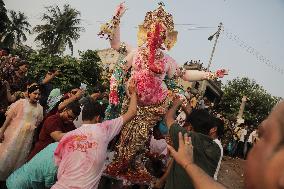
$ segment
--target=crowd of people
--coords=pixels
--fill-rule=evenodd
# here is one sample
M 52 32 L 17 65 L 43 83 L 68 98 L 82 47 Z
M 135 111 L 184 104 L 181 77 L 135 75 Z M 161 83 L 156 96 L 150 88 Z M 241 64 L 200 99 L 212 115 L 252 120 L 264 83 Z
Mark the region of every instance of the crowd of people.
M 119 188 L 123 183 L 109 184 L 108 181 L 115 182 L 102 173 L 111 155 L 107 150 L 108 143 L 119 133 L 121 128 L 135 116 L 137 103 L 135 84 L 129 85 L 131 97 L 128 111 L 117 119 L 102 122 L 106 107 L 97 101 L 103 97 L 102 93 L 95 93 L 85 98 L 83 89 L 73 89 L 65 95 L 61 94 L 59 89 L 53 89 L 49 82 L 55 77 L 60 77 L 59 71 L 50 71 L 42 81 L 38 83 L 28 81 L 26 77 L 29 63 L 8 54 L 8 49 L 1 49 L 1 112 L 2 120 L 0 132 L 1 140 L 0 147 L 1 187 L 13 188 L 71 188 L 76 186 L 80 188 Z M 178 97 L 166 114 L 164 125 L 160 124 L 154 127 L 150 147 L 153 161 L 151 169 L 156 173 L 157 177 L 151 184 L 153 188 L 196 188 L 200 182 L 198 177 L 194 181 L 194 174 L 201 174 L 211 184 L 215 184 L 221 188 L 224 187 L 206 177 L 209 176 L 216 180 L 223 155 L 223 146 L 220 141 L 223 135 L 225 119 L 211 109 L 206 100 L 191 94 L 189 89 L 186 96 L 186 104 Z M 231 128 L 233 140 L 226 146 L 228 154 L 244 158 L 251 147 L 260 140 L 257 136 L 258 130 L 248 131 L 248 127 L 244 123 Z M 183 138 L 189 141 L 190 145 L 185 144 L 181 133 L 189 133 Z M 189 161 L 188 165 L 183 165 L 182 161 Z M 196 173 L 188 168 L 193 166 Z M 169 140 L 174 148 L 168 146 Z M 188 159 L 180 161 L 185 155 Z M 146 187 L 136 185 L 132 188 Z M 176 160 L 171 158 L 169 150 L 173 156 Z M 195 148 L 189 148 L 185 148 L 191 145 Z M 14 79 L 21 76 L 21 80 Z M 180 147 L 178 152 L 174 151 Z M 153 166 L 156 162 L 157 167 Z
M 122 2 L 118 7 L 110 24 L 103 28 L 108 36 L 112 48 L 126 55 L 118 65 L 111 79 L 109 95 L 102 90 L 86 96 L 84 88 L 75 88 L 65 94 L 58 88 L 53 88 L 52 81 L 55 77 L 60 77 L 61 73 L 55 69 L 48 71 L 45 76 L 38 81 L 33 78 L 28 78 L 29 62 L 9 54 L 9 49 L 0 49 L 1 109 L 0 148 L 0 188 L 17 189 L 68 189 L 79 188 L 84 189 L 97 188 L 101 189 L 120 188 L 163 188 L 167 189 L 210 188 L 226 188 L 218 182 L 218 175 L 224 153 L 228 153 L 234 157 L 247 158 L 245 181 L 246 189 L 284 188 L 283 161 L 284 124 L 282 116 L 284 112 L 284 102 L 278 104 L 266 120 L 260 125 L 258 130 L 248 131 L 247 125 L 241 124 L 228 128 L 232 131 L 232 139 L 224 145 L 222 141 L 224 126 L 228 121 L 214 110 L 208 100 L 196 94 L 179 89 L 174 80 L 180 77 L 186 81 L 212 79 L 216 74 L 203 71 L 185 71 L 179 68 L 174 60 L 162 51 L 165 45 L 168 49 L 174 45 L 177 32 L 173 30 L 174 25 L 171 15 L 165 12 L 162 4 L 155 11 L 147 13 L 143 25 L 139 26 L 142 45 L 136 49 L 120 43 L 119 26 L 120 18 L 126 9 Z M 113 107 L 121 107 L 121 111 L 118 115 L 113 111 Z M 128 69 L 131 73 L 124 84 L 122 78 L 126 78 Z M 103 101 L 109 96 L 108 108 Z M 224 70 L 216 75 L 224 74 Z
M 108 143 L 119 133 L 121 128 L 136 115 L 137 100 L 136 87 L 134 81 L 129 86 L 130 103 L 127 112 L 118 118 L 104 122 L 105 106 L 99 103 L 99 99 L 106 97 L 101 93 L 95 93 L 86 97 L 82 89 L 73 89 L 65 95 L 61 94 L 58 88 L 52 89 L 50 82 L 54 77 L 60 77 L 60 73 L 56 71 L 50 71 L 43 80 L 37 83 L 28 81 L 26 77 L 29 63 L 16 57 L 18 61 L 12 61 L 16 58 L 10 55 L 8 49 L 1 49 L 1 56 L 1 70 L 1 80 L 2 84 L 1 91 L 2 97 L 1 103 L 3 120 L 1 125 L 0 134 L 1 139 L 0 148 L 0 168 L 1 187 L 14 188 L 72 188 L 76 187 L 87 188 L 98 187 L 100 178 L 103 174 L 107 153 Z M 182 127 L 174 124 L 175 114 L 178 108 L 179 100 L 173 102 L 174 112 L 171 108 L 165 120 L 169 132 L 162 132 L 161 125 L 155 126 L 150 145 L 152 161 L 161 165 L 152 168 L 159 179 L 153 181 L 153 187 L 162 188 L 166 182 L 166 178 L 171 177 L 173 180 L 167 188 L 172 188 L 176 181 L 174 181 L 175 173 L 172 173 L 171 168 L 177 166 L 170 157 L 167 148 L 167 142 L 172 140 L 177 147 L 177 133 L 180 129 L 185 132 L 196 131 L 192 136 L 198 143 L 204 139 L 206 144 L 195 144 L 200 146 L 199 165 L 205 167 L 211 175 L 217 178 L 218 171 L 215 167 L 220 167 L 222 146 L 220 146 L 220 142 L 212 143 L 211 139 L 218 141 L 219 129 L 223 127 L 222 121 L 210 115 L 197 100 L 195 96 L 188 95 L 186 102 L 180 110 L 179 115 L 185 114 L 186 116 L 177 116 L 178 121 L 184 122 Z M 25 69 L 22 75 L 22 83 L 18 83 L 17 87 L 12 90 L 10 86 L 15 86 L 14 80 L 10 81 L 10 77 L 15 78 L 21 69 L 16 62 L 24 62 Z M 210 153 L 202 149 L 205 145 L 213 145 Z M 99 187 L 106 188 L 102 181 Z M 213 160 L 206 158 L 208 154 Z M 173 134 L 172 127 L 176 130 Z M 8 78 L 6 71 L 9 70 Z M 113 184 L 112 188 L 118 186 Z

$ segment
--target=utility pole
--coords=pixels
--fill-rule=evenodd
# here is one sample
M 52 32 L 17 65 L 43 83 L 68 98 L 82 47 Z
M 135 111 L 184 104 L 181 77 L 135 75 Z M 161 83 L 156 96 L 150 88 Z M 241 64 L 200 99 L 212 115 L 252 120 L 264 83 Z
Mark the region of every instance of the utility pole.
M 221 22 L 218 27 L 218 28 L 217 32 L 210 36 L 210 37 L 207 39 L 211 41 L 212 40 L 214 36 L 216 36 L 215 39 L 213 48 L 211 54 L 208 65 L 207 70 L 208 72 L 211 65 L 213 57 L 216 47 L 218 39 L 219 38 L 223 23 L 222 25 L 222 22 Z
M 206 70 L 209 71 L 212 61 L 216 47 L 218 39 L 220 35 L 221 31 L 223 25 L 222 22 L 221 22 L 218 27 L 218 30 L 212 35 L 207 39 L 210 41 L 215 37 L 215 39 L 212 51 L 211 52 L 211 53 L 208 65 Z M 207 81 L 205 80 L 203 81 L 202 81 L 200 93 L 202 97 L 203 96 L 205 92 L 206 88 L 206 83 Z

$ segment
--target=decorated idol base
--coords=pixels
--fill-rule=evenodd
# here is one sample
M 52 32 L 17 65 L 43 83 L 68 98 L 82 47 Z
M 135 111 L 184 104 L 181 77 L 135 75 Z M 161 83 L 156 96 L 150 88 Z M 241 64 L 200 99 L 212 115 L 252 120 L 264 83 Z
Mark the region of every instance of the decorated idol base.
M 152 168 L 154 163 L 158 161 L 163 164 L 161 168 L 162 169 L 164 168 L 166 163 L 165 158 L 165 156 L 158 156 L 155 154 L 147 154 L 145 158 L 145 156 L 138 156 L 132 161 L 136 163 L 135 164 L 134 166 L 133 163 L 127 161 L 113 162 L 114 152 L 108 152 L 107 160 L 105 165 L 105 169 L 103 175 L 105 177 L 119 181 L 121 181 L 123 186 L 128 186 L 137 184 L 138 185 L 142 185 L 153 186 L 154 181 L 158 178 L 156 176 L 160 177 L 159 173 L 151 175 L 150 172 L 153 173 L 154 171 Z M 148 169 L 144 168 L 147 167 Z

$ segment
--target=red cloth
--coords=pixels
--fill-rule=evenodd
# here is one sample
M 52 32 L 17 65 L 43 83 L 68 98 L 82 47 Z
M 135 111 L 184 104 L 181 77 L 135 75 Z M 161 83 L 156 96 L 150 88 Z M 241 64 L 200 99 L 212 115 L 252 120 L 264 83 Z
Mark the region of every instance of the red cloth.
M 28 161 L 34 157 L 35 155 L 47 146 L 52 143 L 55 142 L 51 136 L 50 134 L 53 132 L 58 131 L 62 131 L 60 132 L 66 133 L 75 129 L 77 128 L 75 126 L 72 121 L 72 123 L 64 123 L 62 119 L 61 120 L 60 115 L 59 113 L 55 113 L 57 114 L 51 116 L 46 119 L 41 130 L 39 135 L 39 139 L 35 145 L 28 158 Z

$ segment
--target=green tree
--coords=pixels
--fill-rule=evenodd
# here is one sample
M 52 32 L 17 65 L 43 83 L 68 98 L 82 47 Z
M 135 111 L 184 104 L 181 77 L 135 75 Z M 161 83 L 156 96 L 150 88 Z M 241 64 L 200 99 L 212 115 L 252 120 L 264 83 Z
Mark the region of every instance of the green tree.
M 8 23 L 5 31 L 4 34 L 3 44 L 8 47 L 15 47 L 15 45 L 20 45 L 22 41 L 23 42 L 27 40 L 26 34 L 24 33 L 29 33 L 30 35 L 30 31 L 29 27 L 31 26 L 27 20 L 27 16 L 25 16 L 25 14 L 21 12 L 10 11 L 10 19 L 9 23 Z
M 85 52 L 80 52 L 81 57 L 79 60 L 73 57 L 69 56 L 63 56 L 63 57 L 56 55 L 51 55 L 47 53 L 38 53 L 34 52 L 29 56 L 28 60 L 30 63 L 29 74 L 29 78 L 32 80 L 38 81 L 42 79 L 49 70 L 54 70 L 58 69 L 61 70 L 61 74 L 52 81 L 54 87 L 58 87 L 64 92 L 70 91 L 71 89 L 80 87 L 80 83 L 86 83 L 90 92 L 93 92 L 94 88 L 98 85 L 100 85 L 100 77 L 101 69 L 99 64 L 100 60 L 99 56 L 97 55 L 97 51 L 88 50 Z
M 241 102 L 242 96 L 247 96 L 248 100 L 245 107 L 244 114 L 244 118 L 246 122 L 250 124 L 257 125 L 263 121 L 267 116 L 270 112 L 274 106 L 280 99 L 271 95 L 264 90 L 263 87 L 256 83 L 255 81 L 245 77 L 246 78 L 237 78 L 230 81 L 222 88 L 224 93 L 220 102 L 217 107 L 227 118 L 233 119 L 237 116 Z
M 52 81 L 54 87 L 60 88 L 63 92 L 67 92 L 73 88 L 78 88 L 80 85 L 82 78 L 82 76 L 80 72 L 79 64 L 76 58 L 70 56 L 66 56 L 62 57 L 57 55 L 51 55 L 47 53 L 33 53 L 28 59 L 30 63 L 29 74 L 29 78 L 32 80 L 39 81 L 44 78 L 46 73 L 50 70 L 60 70 L 61 74 Z
M 41 20 L 47 22 L 42 25 L 37 25 L 34 29 L 35 32 L 39 33 L 35 39 L 36 41 L 40 42 L 43 48 L 42 50 L 50 54 L 61 54 L 65 51 L 67 44 L 73 55 L 73 42 L 78 40 L 80 36 L 80 32 L 84 31 L 84 28 L 79 26 L 81 22 L 80 16 L 80 12 L 75 9 L 70 7 L 70 5 L 64 5 L 63 10 L 60 10 L 59 6 L 51 7 L 47 7 L 47 13 L 44 14 Z
M 17 45 L 16 48 L 11 49 L 11 52 L 10 53 L 15 56 L 19 56 L 22 59 L 27 60 L 31 55 L 32 54 L 37 52 L 31 48 L 33 47 L 31 47 L 27 45 Z
M 7 26 L 7 24 L 9 21 L 9 19 L 7 15 L 7 11 L 5 7 L 5 2 L 4 4 L 3 0 L 0 0 L 0 40 L 1 42 L 1 37 L 5 30 Z
M 79 52 L 80 56 L 80 65 L 79 65 L 81 73 L 84 79 L 85 80 L 81 80 L 90 87 L 94 88 L 101 84 L 101 79 L 102 67 L 100 63 L 101 60 L 97 53 L 97 51 L 89 50 L 88 50 L 84 52 Z

